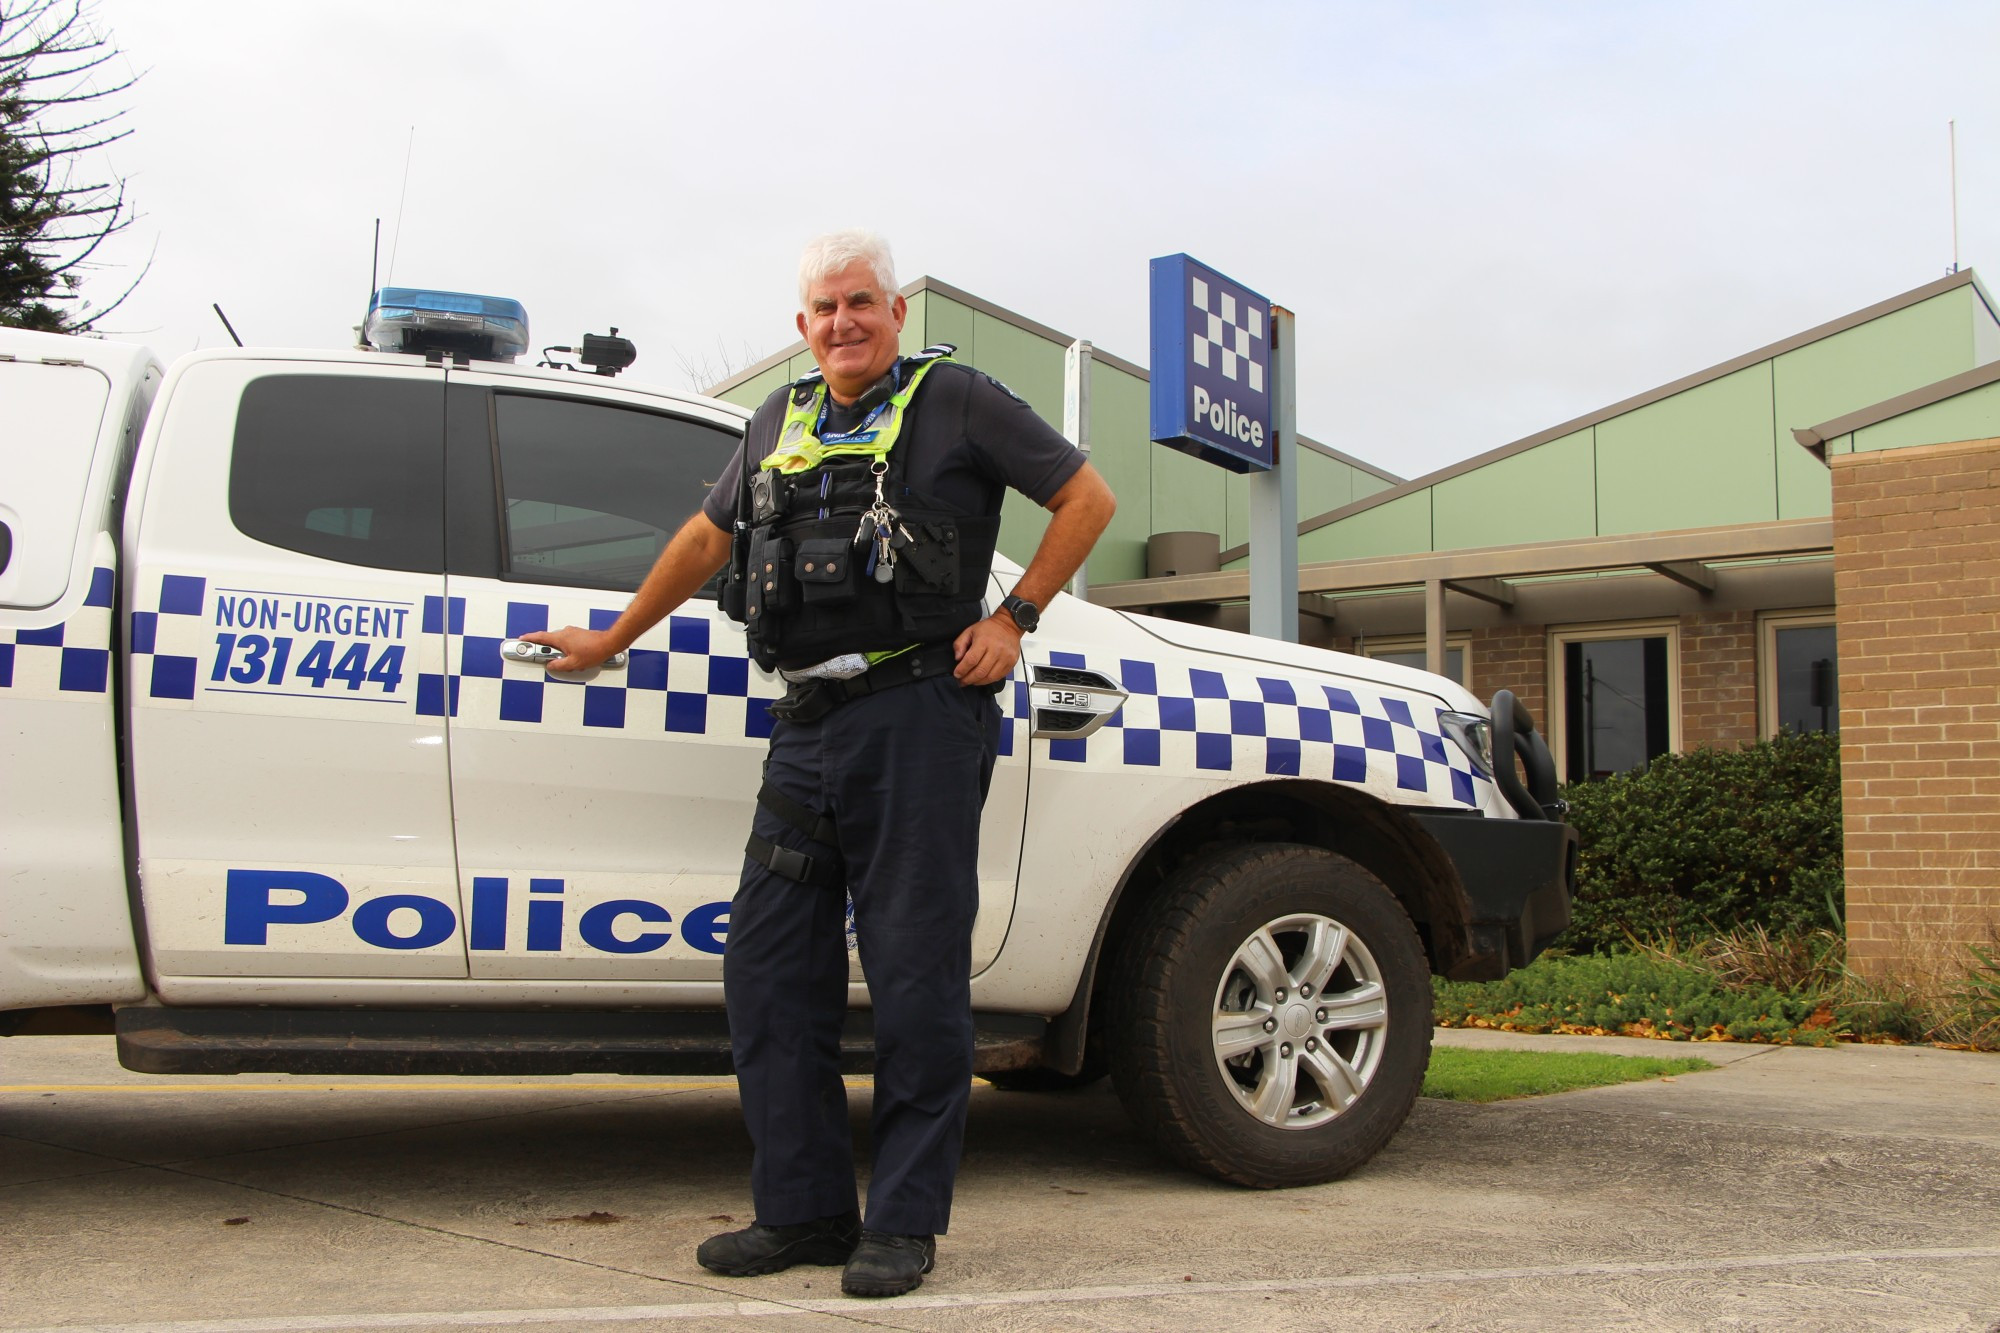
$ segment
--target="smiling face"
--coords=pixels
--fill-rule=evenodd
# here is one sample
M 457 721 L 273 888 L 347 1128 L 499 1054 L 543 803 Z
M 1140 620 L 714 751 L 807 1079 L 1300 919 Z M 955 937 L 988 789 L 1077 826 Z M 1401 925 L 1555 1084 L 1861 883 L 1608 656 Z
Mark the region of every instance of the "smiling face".
M 798 325 L 836 401 L 851 402 L 888 371 L 898 356 L 900 334 L 907 315 L 907 303 L 900 294 L 884 293 L 870 264 L 858 260 L 808 287 L 805 310 L 797 316 Z

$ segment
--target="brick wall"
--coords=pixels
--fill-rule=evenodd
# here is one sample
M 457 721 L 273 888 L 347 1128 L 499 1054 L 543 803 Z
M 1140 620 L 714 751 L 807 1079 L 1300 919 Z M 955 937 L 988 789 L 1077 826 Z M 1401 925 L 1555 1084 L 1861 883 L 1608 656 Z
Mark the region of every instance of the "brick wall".
M 1683 750 L 1705 745 L 1734 749 L 1755 741 L 1759 733 L 1757 687 L 1755 613 L 1743 612 L 1680 617 L 1680 673 L 1681 743 Z
M 1935 967 L 1966 944 L 1990 940 L 2000 921 L 2000 439 L 1840 455 L 1832 463 L 1837 639 L 1840 664 L 1847 910 L 1850 956 L 1857 968 L 1873 972 Z
M 1546 738 L 1549 733 L 1550 719 L 1547 706 L 1547 640 L 1545 628 L 1537 625 L 1474 630 L 1471 635 L 1469 672 L 1475 694 L 1489 701 L 1498 689 L 1510 689 L 1527 708 Z

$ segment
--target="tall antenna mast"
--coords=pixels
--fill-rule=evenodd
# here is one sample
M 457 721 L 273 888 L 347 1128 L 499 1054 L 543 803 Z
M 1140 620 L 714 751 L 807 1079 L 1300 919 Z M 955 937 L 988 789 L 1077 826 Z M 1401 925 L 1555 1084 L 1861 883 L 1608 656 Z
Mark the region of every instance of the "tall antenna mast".
M 406 159 L 395 225 L 392 234 L 392 242 L 388 270 L 388 281 L 393 285 L 393 276 L 407 191 L 411 160 L 413 156 L 415 129 L 414 125 L 410 127 L 406 155 Z
M 1952 228 L 1952 260 L 1950 273 L 1955 274 L 1959 271 L 1959 237 L 1955 134 L 1955 118 L 1948 122 L 1950 154 Z

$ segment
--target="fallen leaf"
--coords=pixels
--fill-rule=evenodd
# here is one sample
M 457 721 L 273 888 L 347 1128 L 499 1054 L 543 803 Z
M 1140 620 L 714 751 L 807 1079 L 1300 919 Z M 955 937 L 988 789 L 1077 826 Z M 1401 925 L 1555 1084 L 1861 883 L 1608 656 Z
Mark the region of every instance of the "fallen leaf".
M 241 1216 L 224 1219 L 222 1224 L 228 1226 L 234 1226 L 248 1224 L 251 1220 L 250 1216 Z
M 547 1218 L 548 1222 L 560 1224 L 608 1225 L 626 1220 L 619 1215 L 602 1211 L 592 1211 L 592 1212 L 557 1218 Z

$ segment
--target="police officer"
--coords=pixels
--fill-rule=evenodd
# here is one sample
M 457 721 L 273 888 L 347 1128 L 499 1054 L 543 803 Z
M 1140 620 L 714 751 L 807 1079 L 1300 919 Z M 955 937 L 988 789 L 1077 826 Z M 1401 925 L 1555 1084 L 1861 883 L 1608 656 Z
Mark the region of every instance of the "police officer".
M 1000 714 L 993 697 L 1049 601 L 1080 565 L 1116 508 L 1109 488 L 1080 453 L 999 382 L 949 359 L 949 348 L 899 356 L 906 311 L 885 242 L 868 232 L 838 232 L 812 242 L 801 259 L 799 326 L 819 371 L 770 395 L 750 421 L 744 451 L 670 543 L 623 615 L 609 628 L 525 636 L 563 648 L 552 670 L 582 670 L 629 646 L 728 562 L 723 608 L 744 623 L 753 655 L 786 675 L 740 886 L 732 905 L 724 981 L 742 1107 L 753 1142 L 754 1225 L 710 1238 L 696 1252 L 702 1266 L 735 1277 L 775 1272 L 799 1263 L 844 1264 L 843 1291 L 860 1296 L 896 1295 L 919 1286 L 947 1226 L 973 1067 L 969 980 L 980 812 L 996 751 Z M 846 902 L 849 897 L 873 1010 L 876 1054 L 866 1229 L 859 1218 L 838 1041 L 846 1005 Z M 1005 602 L 987 615 L 982 604 L 1004 490 L 1013 487 L 1052 515 L 1032 561 Z

